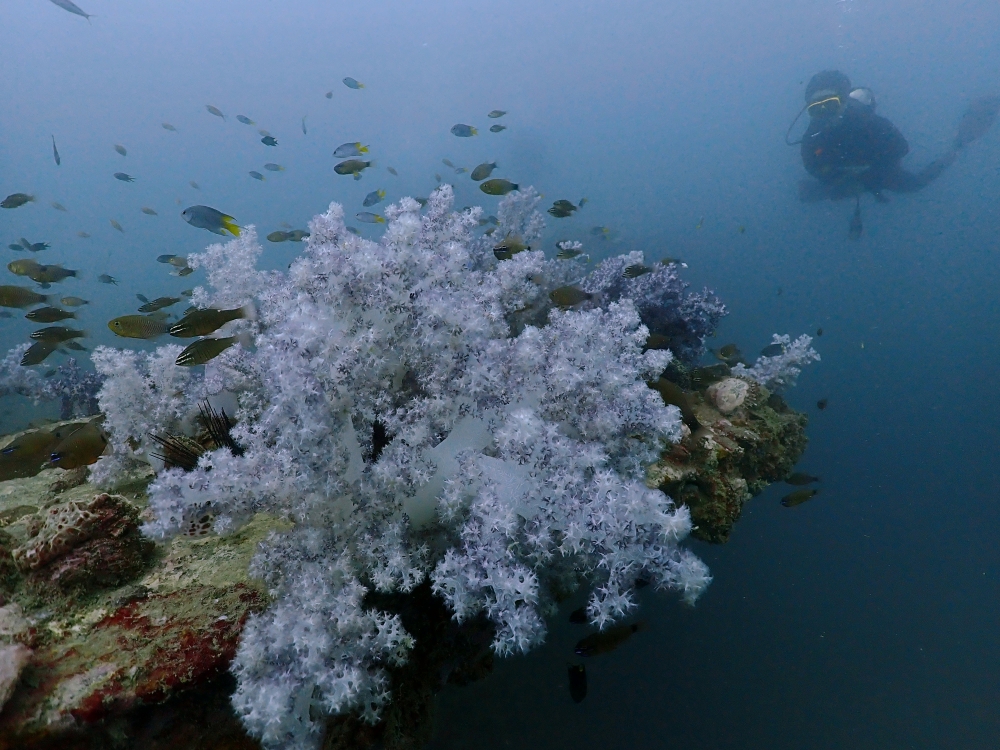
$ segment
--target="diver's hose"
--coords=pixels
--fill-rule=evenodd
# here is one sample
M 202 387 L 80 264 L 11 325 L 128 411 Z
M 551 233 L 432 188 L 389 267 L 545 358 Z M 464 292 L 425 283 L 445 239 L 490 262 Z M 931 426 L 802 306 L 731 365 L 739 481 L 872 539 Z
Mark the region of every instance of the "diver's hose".
M 795 141 L 789 141 L 788 139 L 791 131 L 803 113 L 808 108 L 809 104 L 807 102 L 793 120 L 785 134 L 785 144 L 791 146 L 802 144 L 802 139 Z

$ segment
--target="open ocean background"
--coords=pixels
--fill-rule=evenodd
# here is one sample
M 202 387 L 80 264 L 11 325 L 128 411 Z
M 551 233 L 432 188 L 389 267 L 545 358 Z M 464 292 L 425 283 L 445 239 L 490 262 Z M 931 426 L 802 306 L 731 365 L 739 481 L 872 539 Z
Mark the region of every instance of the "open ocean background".
M 38 202 L 0 214 L 2 264 L 21 256 L 6 248 L 21 236 L 53 245 L 33 258 L 82 270 L 50 291 L 89 298 L 77 321 L 92 334 L 84 345 L 155 345 L 115 339 L 105 323 L 138 307 L 134 294 L 174 295 L 203 281 L 200 273 L 178 280 L 155 256 L 200 251 L 213 237 L 182 222 L 179 211 L 193 203 L 214 206 L 267 235 L 285 221 L 298 228 L 335 200 L 352 216 L 370 190 L 387 189 L 387 202 L 432 191 L 436 173 L 456 185 L 456 205 L 497 206 L 465 175 L 453 175 L 441 158 L 469 168 L 495 158 L 498 176 L 540 189 L 546 199 L 590 200 L 572 219 L 549 219 L 545 251 L 559 238 L 580 239 L 595 259 L 640 248 L 651 259 L 682 257 L 693 287 L 713 287 L 731 310 L 712 346 L 734 341 L 748 354 L 769 343 L 771 333 L 826 333 L 814 342 L 824 361 L 809 367 L 787 400 L 810 415 L 810 446 L 799 467 L 824 479 L 819 497 L 794 509 L 779 506 L 780 486 L 753 500 L 726 546 L 694 545 L 716 579 L 694 610 L 646 590 L 640 615 L 650 626 L 612 654 L 588 661 L 589 696 L 578 706 L 569 699 L 565 669 L 580 631 L 562 620 L 552 624 L 548 644 L 529 656 L 501 662 L 488 680 L 441 694 L 433 748 L 637 748 L 732 750 L 974 750 L 997 747 L 1000 734 L 998 399 L 1000 127 L 963 151 L 955 165 L 922 192 L 879 205 L 863 200 L 865 234 L 857 244 L 846 239 L 851 204 L 799 204 L 800 154 L 782 142 L 812 73 L 834 67 L 876 92 L 879 112 L 901 128 L 912 148 L 904 164 L 917 169 L 944 151 L 970 98 L 1000 92 L 1000 5 L 993 0 L 882 0 L 638 2 L 377 2 L 80 0 L 91 23 L 44 0 L 5 0 L 0 6 L 0 194 L 35 193 Z M 358 182 L 333 174 L 335 146 L 355 139 L 369 145 L 377 165 Z M 0 404 L 0 433 L 49 412 L 9 400 Z M 34 325 L 16 315 L 0 321 L 0 353 L 26 339 Z M 265 243 L 264 264 L 283 269 L 302 245 Z M 271 160 L 286 168 L 258 183 L 246 174 Z M 450 135 L 455 122 L 480 128 L 473 139 Z M 612 240 L 596 241 L 588 231 L 599 224 L 612 229 Z M 281 145 L 265 148 L 256 128 L 267 128 Z M 96 283 L 101 272 L 120 279 L 118 287 Z M 361 91 L 343 86 L 345 75 L 366 83 Z M 206 103 L 225 111 L 226 122 L 205 112 Z M 118 170 L 137 177 L 131 185 L 113 179 Z M 51 135 L 58 145 L 63 165 L 52 162 Z M 485 117 L 494 108 L 509 111 L 500 121 Z M 370 238 L 381 228 L 356 224 Z M 4 283 L 24 283 L 3 270 Z

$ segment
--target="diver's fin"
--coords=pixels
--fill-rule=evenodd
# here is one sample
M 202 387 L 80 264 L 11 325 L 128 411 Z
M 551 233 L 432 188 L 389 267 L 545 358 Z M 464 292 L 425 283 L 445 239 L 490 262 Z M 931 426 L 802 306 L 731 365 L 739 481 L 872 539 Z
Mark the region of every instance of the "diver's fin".
M 1000 112 L 1000 96 L 993 95 L 978 98 L 972 101 L 960 121 L 954 143 L 956 149 L 964 147 L 981 137 L 990 129 Z

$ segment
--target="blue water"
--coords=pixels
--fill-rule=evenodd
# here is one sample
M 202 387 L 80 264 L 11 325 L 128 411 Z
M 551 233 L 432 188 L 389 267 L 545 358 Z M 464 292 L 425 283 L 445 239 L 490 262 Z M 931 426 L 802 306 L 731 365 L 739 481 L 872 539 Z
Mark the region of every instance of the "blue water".
M 588 663 L 589 697 L 578 707 L 569 700 L 564 667 L 578 632 L 558 622 L 543 650 L 501 664 L 489 680 L 441 696 L 434 747 L 611 747 L 908 749 L 993 747 L 1000 733 L 996 482 L 993 465 L 1000 411 L 996 394 L 1000 128 L 969 147 L 950 170 L 921 193 L 864 205 L 865 235 L 847 242 L 848 204 L 801 205 L 794 196 L 802 165 L 782 139 L 814 71 L 835 66 L 877 93 L 879 110 L 902 130 L 912 146 L 906 164 L 917 169 L 944 151 L 968 99 L 998 91 L 1000 8 L 995 2 L 735 2 L 516 2 L 356 3 L 80 0 L 91 23 L 42 0 L 12 0 L 0 6 L 0 193 L 33 192 L 38 203 L 0 213 L 0 256 L 20 236 L 53 244 L 35 259 L 83 270 L 53 290 L 93 300 L 79 315 L 90 343 L 120 344 L 105 326 L 109 318 L 135 311 L 137 292 L 152 298 L 195 286 L 202 277 L 173 278 L 155 256 L 196 252 L 215 237 L 185 224 L 178 213 L 191 203 L 212 205 L 267 233 L 286 221 L 299 228 L 335 199 L 353 213 L 370 190 L 385 188 L 390 201 L 432 191 L 435 171 L 457 186 L 457 205 L 498 203 L 440 164 L 443 157 L 465 167 L 496 159 L 498 176 L 537 186 L 547 199 L 591 200 L 574 218 L 551 221 L 545 245 L 564 237 L 583 239 L 596 257 L 636 249 L 684 258 L 692 284 L 712 286 L 731 309 L 716 342 L 736 341 L 748 352 L 769 342 L 771 333 L 826 331 L 815 343 L 824 360 L 806 372 L 788 400 L 810 414 L 810 446 L 800 467 L 824 478 L 821 496 L 793 510 L 778 506 L 779 487 L 753 501 L 727 546 L 695 545 L 716 579 L 693 611 L 646 591 L 642 613 L 650 627 L 612 655 Z M 357 182 L 333 174 L 332 148 L 355 139 L 371 145 L 377 166 Z M 0 352 L 24 340 L 33 326 L 18 317 L 0 320 Z M 301 247 L 267 244 L 264 263 L 281 269 Z M 616 241 L 596 244 L 586 233 L 595 224 L 611 227 Z M 7 405 L 4 428 L 31 416 L 23 404 Z M 457 121 L 477 126 L 481 135 L 461 140 L 448 132 Z M 488 133 L 493 108 L 508 110 L 503 134 Z M 278 148 L 262 146 L 257 126 L 277 136 Z M 120 278 L 119 288 L 96 283 L 100 272 Z M 342 85 L 344 75 L 367 84 L 358 92 Z M 134 185 L 113 180 L 116 170 L 137 176 Z M 63 165 L 52 160 L 50 134 L 56 137 Z M 208 103 L 227 113 L 225 123 L 204 110 Z M 268 160 L 286 166 L 283 173 L 263 172 Z M 237 113 L 255 119 L 254 128 L 236 122 Z M 263 184 L 246 175 L 253 168 L 267 175 Z

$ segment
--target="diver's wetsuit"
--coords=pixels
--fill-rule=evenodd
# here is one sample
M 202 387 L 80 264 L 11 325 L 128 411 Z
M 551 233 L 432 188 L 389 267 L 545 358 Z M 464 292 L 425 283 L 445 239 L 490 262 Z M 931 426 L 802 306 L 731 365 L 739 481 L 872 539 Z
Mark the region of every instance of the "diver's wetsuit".
M 939 175 L 955 160 L 955 151 L 950 151 L 917 173 L 906 171 L 899 162 L 910 151 L 905 137 L 889 120 L 874 113 L 871 108 L 848 98 L 843 112 L 835 123 L 811 120 L 801 142 L 801 152 L 804 168 L 820 182 L 805 181 L 800 187 L 800 198 L 805 201 L 854 197 L 862 192 L 870 192 L 878 198 L 883 190 L 903 193 L 919 191 Z

